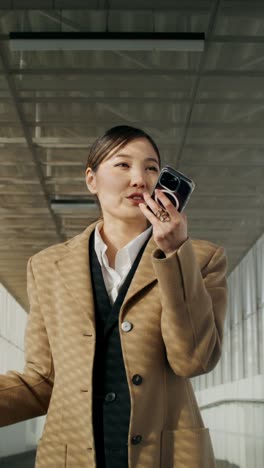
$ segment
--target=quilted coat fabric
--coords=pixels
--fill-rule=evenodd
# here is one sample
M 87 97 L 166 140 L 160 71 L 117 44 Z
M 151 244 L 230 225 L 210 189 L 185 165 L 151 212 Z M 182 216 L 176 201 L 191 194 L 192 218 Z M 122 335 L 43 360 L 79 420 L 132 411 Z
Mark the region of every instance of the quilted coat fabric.
M 189 378 L 209 371 L 214 368 L 220 357 L 227 298 L 226 283 L 226 260 L 224 249 L 206 241 L 187 239 L 177 251 L 165 259 L 151 237 L 145 249 L 120 309 L 118 321 L 121 344 L 130 396 L 131 410 L 128 441 L 128 468 L 214 468 L 215 463 L 208 429 L 204 426 Z M 45 428 L 39 443 L 36 460 L 36 468 L 101 468 L 96 465 L 92 418 L 92 380 L 96 338 L 94 302 L 87 245 L 91 234 L 95 227 L 95 222 L 81 234 L 66 242 L 52 246 L 31 257 L 28 263 L 28 293 L 30 301 L 30 311 L 25 338 L 25 354 L 26 362 L 23 374 L 12 371 L 0 377 L 0 426 L 7 425 L 47 413 Z M 131 382 L 135 373 L 143 376 L 144 384 L 137 386 Z M 133 329 L 128 333 L 121 328 L 124 320 L 133 324 Z M 137 445 L 130 442 L 139 436 L 141 441 Z

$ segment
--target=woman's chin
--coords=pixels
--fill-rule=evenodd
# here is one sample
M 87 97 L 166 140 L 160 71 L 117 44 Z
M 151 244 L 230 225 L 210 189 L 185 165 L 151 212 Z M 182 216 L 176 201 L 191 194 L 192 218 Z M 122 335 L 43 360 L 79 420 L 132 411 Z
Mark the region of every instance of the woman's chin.
M 137 210 L 132 210 L 129 212 L 128 210 L 123 213 L 120 212 L 120 213 L 116 215 L 116 218 L 120 220 L 123 220 L 129 222 L 133 221 L 134 222 L 140 222 L 147 221 L 146 218 L 141 211 L 139 207 Z
M 113 210 L 108 212 L 106 209 L 104 213 L 103 212 L 103 216 L 105 220 L 110 218 L 115 219 L 117 220 L 115 221 L 140 222 L 147 221 L 146 217 L 144 215 L 138 206 L 133 206 L 128 208 L 126 207 L 123 209 L 121 208 L 117 210 Z

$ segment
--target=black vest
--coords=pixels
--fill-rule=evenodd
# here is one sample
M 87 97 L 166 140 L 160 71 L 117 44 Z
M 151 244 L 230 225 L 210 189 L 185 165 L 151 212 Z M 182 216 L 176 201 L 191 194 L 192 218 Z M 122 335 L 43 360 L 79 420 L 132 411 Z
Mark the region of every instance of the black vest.
M 149 239 L 144 243 L 119 291 L 118 296 L 112 306 L 105 286 L 100 265 L 94 247 L 94 232 L 90 235 L 89 254 L 95 311 L 96 331 L 96 342 L 93 377 L 93 423 L 97 468 L 128 468 L 128 434 L 130 418 L 130 396 L 122 353 L 119 331 L 118 320 L 120 309 L 139 262 Z

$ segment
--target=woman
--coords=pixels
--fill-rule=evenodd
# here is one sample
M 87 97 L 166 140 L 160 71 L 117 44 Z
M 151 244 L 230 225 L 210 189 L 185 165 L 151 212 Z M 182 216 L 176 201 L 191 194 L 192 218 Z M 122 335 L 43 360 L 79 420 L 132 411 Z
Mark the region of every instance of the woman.
M 158 149 L 151 137 L 141 130 L 126 126 L 119 126 L 111 129 L 95 142 L 89 154 L 86 170 L 86 182 L 89 190 L 96 196 L 102 210 L 102 219 L 89 226 L 83 233 L 64 243 L 50 247 L 33 256 L 28 263 L 28 292 L 31 306 L 25 340 L 26 364 L 23 374 L 12 372 L 0 378 L 0 424 L 5 425 L 40 415 L 48 412 L 44 431 L 38 447 L 36 462 L 38 468 L 213 468 L 215 464 L 208 430 L 204 427 L 189 378 L 210 371 L 220 358 L 226 303 L 226 260 L 223 248 L 206 241 L 191 240 L 188 236 L 186 214 L 178 212 L 163 193 L 157 194 L 165 209 L 164 214 L 150 197 L 160 170 L 160 158 Z

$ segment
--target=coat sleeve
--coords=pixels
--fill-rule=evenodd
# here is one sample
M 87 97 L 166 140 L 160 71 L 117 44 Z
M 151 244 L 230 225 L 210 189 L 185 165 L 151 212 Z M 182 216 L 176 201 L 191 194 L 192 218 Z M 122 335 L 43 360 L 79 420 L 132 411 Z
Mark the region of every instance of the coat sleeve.
M 162 307 L 161 324 L 161 330 L 166 350 L 168 362 L 175 374 L 184 377 L 191 377 L 206 373 L 214 368 L 220 358 L 227 299 L 227 286 L 226 277 L 227 263 L 224 249 L 205 241 L 196 241 L 198 249 L 194 249 L 191 239 L 187 239 L 179 249 L 166 258 L 160 250 L 156 249 L 152 255 L 153 266 L 158 279 Z
M 27 273 L 27 288 L 30 305 L 30 310 L 25 335 L 25 366 L 23 372 L 10 371 L 6 374 L 0 376 L 0 426 L 5 426 L 46 414 L 48 408 L 53 385 L 54 373 L 50 348 L 44 322 L 38 300 L 38 295 L 32 268 L 32 258 L 28 260 Z

